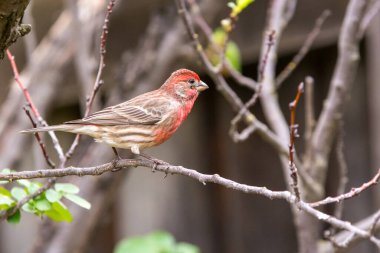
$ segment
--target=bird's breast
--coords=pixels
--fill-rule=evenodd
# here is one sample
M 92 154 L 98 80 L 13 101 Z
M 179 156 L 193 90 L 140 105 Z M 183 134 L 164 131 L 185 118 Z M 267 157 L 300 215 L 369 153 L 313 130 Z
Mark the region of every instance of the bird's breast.
M 161 144 L 172 136 L 182 123 L 187 117 L 191 110 L 192 106 L 192 103 L 190 106 L 188 105 L 181 106 L 177 109 L 175 113 L 169 114 L 169 116 L 162 122 L 162 126 L 157 129 L 155 134 L 156 138 L 157 144 Z

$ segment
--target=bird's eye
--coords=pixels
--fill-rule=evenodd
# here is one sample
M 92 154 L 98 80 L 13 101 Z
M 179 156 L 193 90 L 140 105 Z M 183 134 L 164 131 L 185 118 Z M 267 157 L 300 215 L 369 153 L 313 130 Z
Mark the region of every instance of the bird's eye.
M 193 79 L 189 79 L 191 80 L 188 80 L 189 85 L 190 83 L 190 88 L 193 89 L 195 88 L 195 83 L 197 82 Z

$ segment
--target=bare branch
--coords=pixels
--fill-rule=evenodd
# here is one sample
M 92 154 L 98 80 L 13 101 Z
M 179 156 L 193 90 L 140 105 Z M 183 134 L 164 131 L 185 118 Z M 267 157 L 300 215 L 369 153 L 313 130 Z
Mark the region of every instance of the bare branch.
M 46 122 L 41 116 L 38 110 L 34 104 L 28 90 L 23 84 L 21 81 L 19 73 L 14 57 L 8 49 L 6 51 L 8 59 L 10 61 L 15 80 L 19 86 L 23 93 L 25 98 L 33 113 L 39 123 L 43 126 L 48 126 Z M 52 140 L 55 150 L 56 150 L 62 164 L 66 160 L 64 155 L 63 150 L 54 132 L 52 131 L 47 132 L 50 136 Z
M 380 218 L 380 211 L 379 211 L 374 215 L 372 224 L 369 230 L 370 234 L 374 235 L 376 232 L 376 228 L 379 222 Z
M 204 51 L 202 46 L 199 41 L 198 36 L 194 31 L 194 28 L 190 19 L 190 15 L 185 7 L 184 0 L 176 0 L 178 11 L 182 18 L 184 22 L 187 31 L 193 43 L 193 47 L 198 54 L 209 75 L 214 81 L 218 90 L 225 98 L 230 104 L 235 111 L 239 111 L 243 107 L 243 103 L 237 95 L 230 87 L 225 80 L 217 71 L 212 65 L 209 61 Z M 256 128 L 259 135 L 270 144 L 278 151 L 282 154 L 287 155 L 287 148 L 285 143 L 281 143 L 273 132 L 263 123 L 256 118 L 251 112 L 248 111 L 244 113 L 243 118 L 244 122 L 249 125 L 255 125 L 251 128 Z
M 316 21 L 314 27 L 311 32 L 307 35 L 306 39 L 303 45 L 299 51 L 288 64 L 280 73 L 276 79 L 276 86 L 278 89 L 281 85 L 291 74 L 297 67 L 302 60 L 310 50 L 311 47 L 313 43 L 321 31 L 322 26 L 326 19 L 331 15 L 331 11 L 329 10 L 325 10 Z
M 211 183 L 218 184 L 227 188 L 249 194 L 261 195 L 270 199 L 281 199 L 286 201 L 291 204 L 295 204 L 299 209 L 307 213 L 320 220 L 342 229 L 350 231 L 359 237 L 368 239 L 377 245 L 380 245 L 380 240 L 375 237 L 368 232 L 358 228 L 346 221 L 343 221 L 315 209 L 308 204 L 302 201 L 297 201 L 297 198 L 288 191 L 274 191 L 270 190 L 265 187 L 260 187 L 241 184 L 231 180 L 222 177 L 217 174 L 209 175 L 200 173 L 195 170 L 185 168 L 181 166 L 165 165 L 157 164 L 151 160 L 129 159 L 123 159 L 97 166 L 80 168 L 76 167 L 70 167 L 61 169 L 47 170 L 41 170 L 14 172 L 7 174 L 0 174 L 0 180 L 6 180 L 10 181 L 24 179 L 54 177 L 96 175 L 100 175 L 107 172 L 134 167 L 140 166 L 152 169 L 168 174 L 176 174 L 186 176 L 194 179 L 205 185 L 207 183 Z
M 344 194 L 348 180 L 347 174 L 348 172 L 348 168 L 344 154 L 343 149 L 344 149 L 343 134 L 343 128 L 342 123 L 341 121 L 341 125 L 338 138 L 337 140 L 336 149 L 336 153 L 338 165 L 339 175 L 339 179 L 337 191 L 337 195 L 341 195 Z M 342 217 L 343 209 L 343 203 L 341 203 L 336 206 L 336 208 L 334 212 L 334 216 L 338 218 Z
M 332 144 L 335 139 L 339 124 L 339 119 L 341 118 L 349 88 L 353 82 L 359 59 L 359 39 L 357 36 L 366 8 L 368 1 L 364 0 L 351 0 L 348 5 L 339 40 L 339 55 L 338 59 L 331 82 L 327 98 L 315 129 L 312 139 L 313 157 L 308 163 L 315 165 L 312 171 L 313 177 L 318 179 L 322 185 L 325 180 L 328 160 L 328 156 L 331 152 Z
M 353 188 L 348 192 L 335 197 L 328 197 L 324 199 L 310 204 L 312 207 L 316 207 L 332 203 L 337 203 L 344 200 L 354 197 L 358 195 L 365 190 L 374 185 L 379 181 L 380 177 L 380 169 L 379 169 L 377 174 L 369 181 L 365 183 L 364 183 L 360 186 L 361 187 Z
M 358 38 L 362 38 L 367 28 L 380 9 L 380 1 L 378 0 L 374 0 L 372 6 L 370 6 L 367 8 L 368 10 L 364 17 L 363 17 L 358 34 Z
M 235 142 L 244 140 L 248 138 L 250 134 L 252 134 L 257 127 L 254 125 L 248 125 L 246 129 L 242 130 L 241 135 L 237 130 L 237 125 L 241 120 L 244 114 L 249 112 L 250 107 L 256 104 L 260 95 L 262 86 L 261 83 L 264 77 L 265 66 L 266 66 L 268 60 L 268 56 L 274 43 L 275 31 L 270 31 L 267 36 L 267 44 L 266 42 L 267 49 L 265 54 L 261 62 L 260 62 L 258 78 L 259 82 L 256 91 L 250 99 L 245 103 L 236 116 L 232 119 L 229 132 Z
M 272 47 L 274 46 L 275 40 L 275 35 L 276 31 L 274 30 L 270 30 L 272 31 L 269 31 L 266 37 L 268 41 L 264 41 L 263 45 L 264 51 L 265 49 L 264 54 L 261 59 L 258 72 L 258 82 L 261 84 L 264 78 L 265 73 L 265 69 L 267 65 L 268 61 L 269 55 L 271 52 Z
M 41 149 L 46 162 L 49 166 L 49 167 L 54 168 L 56 167 L 55 163 L 51 160 L 47 152 L 46 147 L 41 138 L 38 132 L 35 132 L 34 134 L 37 141 Z M 38 126 L 37 125 L 34 120 L 30 113 L 30 112 L 27 107 L 23 107 L 24 110 L 26 114 L 30 120 L 34 128 Z
M 216 51 L 220 51 L 220 47 L 216 45 L 215 44 L 212 37 L 212 30 L 211 28 L 204 19 L 202 15 L 200 13 L 200 9 L 196 1 L 192 0 L 188 0 L 189 4 L 190 4 L 193 15 L 193 20 L 195 24 L 199 27 L 206 37 L 208 42 Z M 245 76 L 240 73 L 233 68 L 230 64 L 230 63 L 225 61 L 224 63 L 224 67 L 235 81 L 239 84 L 246 87 L 250 88 L 252 90 L 257 90 L 258 88 L 258 84 L 251 78 Z
M 102 73 L 105 66 L 104 60 L 106 52 L 106 45 L 108 32 L 108 28 L 109 18 L 112 12 L 116 0 L 110 0 L 107 7 L 107 10 L 103 25 L 102 32 L 100 39 L 100 55 L 98 72 L 96 78 L 93 88 L 89 97 L 87 100 L 86 104 L 86 108 L 85 112 L 84 117 L 88 116 L 91 110 L 92 105 L 95 97 L 99 89 L 103 83 L 103 80 L 101 80 Z M 79 133 L 75 138 L 68 151 L 66 152 L 65 157 L 68 159 L 72 156 L 75 151 L 75 150 L 79 143 L 80 137 Z
M 295 138 L 299 137 L 298 130 L 298 126 L 296 123 L 296 109 L 300 99 L 301 95 L 304 91 L 304 84 L 300 83 L 298 87 L 297 93 L 295 99 L 289 104 L 290 114 L 291 115 L 290 120 L 289 143 L 289 166 L 290 174 L 292 181 L 291 186 L 296 197 L 297 201 L 300 201 L 300 192 L 298 186 L 298 175 L 297 168 L 294 161 L 295 145 Z
M 336 248 L 341 249 L 348 249 L 352 247 L 363 239 L 363 237 L 359 237 L 354 233 L 350 231 L 342 231 L 334 235 L 329 238 L 332 243 L 332 245 L 325 246 L 318 252 L 329 253 L 333 253 L 337 252 Z M 360 221 L 355 223 L 354 226 L 366 231 L 370 231 L 373 226 L 374 222 L 376 219 L 376 217 L 380 215 L 380 211 L 377 211 L 377 212 L 364 219 Z M 380 227 L 378 223 L 377 222 L 375 230 L 377 230 L 378 231 Z

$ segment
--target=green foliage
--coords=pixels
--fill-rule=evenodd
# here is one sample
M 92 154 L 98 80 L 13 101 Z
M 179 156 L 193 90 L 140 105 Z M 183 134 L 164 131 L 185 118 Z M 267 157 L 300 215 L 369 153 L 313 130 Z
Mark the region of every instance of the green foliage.
M 53 189 L 49 189 L 45 192 L 23 204 L 21 210 L 25 212 L 40 216 L 44 215 L 57 222 L 71 222 L 73 218 L 69 210 L 61 201 L 62 197 L 84 208 L 88 209 L 92 208 L 89 202 L 77 195 L 79 192 L 79 188 L 73 184 L 65 183 L 56 183 Z M 15 181 L 18 186 L 14 186 L 10 190 L 0 185 L 0 211 L 9 211 L 16 206 L 18 202 L 22 200 L 30 194 L 34 193 L 42 187 L 42 183 L 24 179 Z M 21 216 L 20 210 L 18 210 L 6 220 L 11 223 L 19 223 Z M 4 169 L 0 173 L 3 174 L 11 173 L 12 171 L 8 169 Z M 3 185 L 8 182 L 4 181 L 0 181 L 0 184 Z
M 236 0 L 236 2 L 229 2 L 228 5 L 232 10 L 231 13 L 231 17 L 235 17 L 237 16 L 245 9 L 251 4 L 255 1 L 253 0 Z
M 191 244 L 185 243 L 176 243 L 174 237 L 170 234 L 166 232 L 162 231 L 156 231 L 144 236 L 138 237 L 133 237 L 120 241 L 115 248 L 114 253 L 200 253 L 199 248 Z
M 21 216 L 20 210 L 17 210 L 14 214 L 8 217 L 7 220 L 9 223 L 16 224 L 20 222 Z
M 235 70 L 240 72 L 241 70 L 241 56 L 240 51 L 236 43 L 232 41 L 228 41 L 227 45 L 226 46 L 225 56 L 226 60 Z M 222 49 L 226 39 L 227 38 L 226 33 L 223 29 L 219 27 L 213 32 L 213 34 L 212 38 L 215 44 L 221 49 Z M 207 49 L 207 53 L 210 59 L 214 66 L 218 65 L 220 62 L 220 55 L 216 52 L 210 47 Z

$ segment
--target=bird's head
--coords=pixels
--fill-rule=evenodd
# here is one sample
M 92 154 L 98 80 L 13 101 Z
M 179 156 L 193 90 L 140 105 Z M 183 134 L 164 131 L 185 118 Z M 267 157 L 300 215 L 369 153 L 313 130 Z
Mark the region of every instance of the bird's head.
M 171 95 L 177 97 L 181 100 L 192 100 L 196 98 L 200 92 L 201 92 L 209 88 L 204 82 L 200 80 L 199 76 L 194 72 L 190 70 L 184 69 L 179 69 L 171 74 L 171 75 L 166 81 L 162 87 L 165 90 Z

